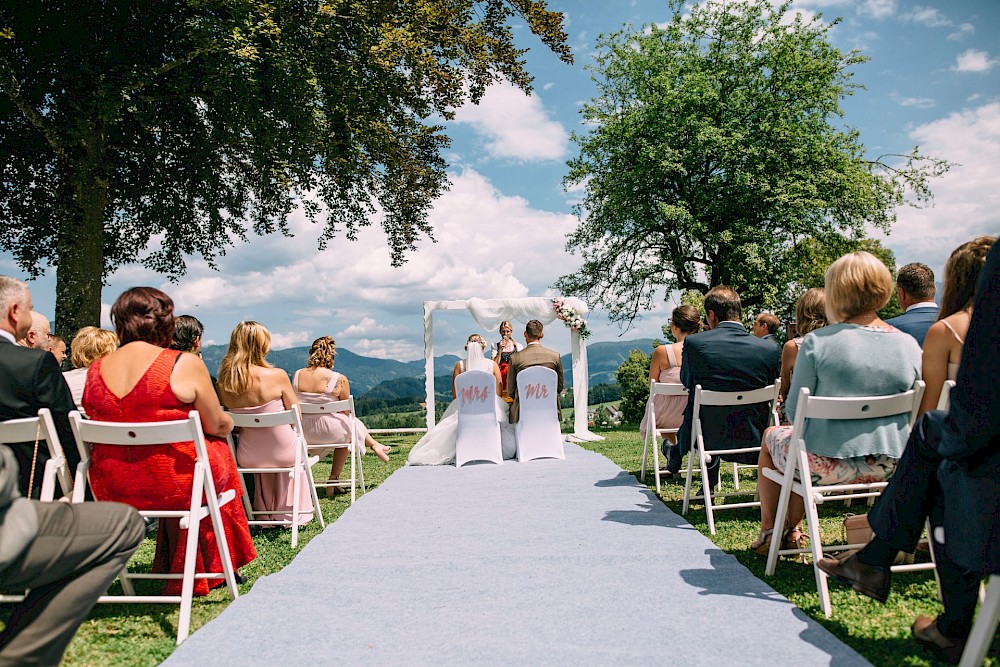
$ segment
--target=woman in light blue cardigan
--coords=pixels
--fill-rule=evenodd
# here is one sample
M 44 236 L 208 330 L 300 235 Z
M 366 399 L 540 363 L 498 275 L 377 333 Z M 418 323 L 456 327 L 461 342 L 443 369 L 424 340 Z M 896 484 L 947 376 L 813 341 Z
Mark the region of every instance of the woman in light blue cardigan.
M 866 396 L 889 395 L 905 392 L 920 378 L 921 349 L 914 339 L 882 321 L 876 314 L 888 301 L 894 289 L 893 277 L 883 263 L 868 252 L 855 252 L 842 257 L 831 265 L 825 275 L 826 307 L 830 324 L 805 336 L 796 360 L 795 371 L 786 404 L 789 419 L 793 421 L 801 388 L 808 387 L 812 396 Z M 908 419 L 904 416 L 846 421 L 820 420 L 806 423 L 803 435 L 813 484 L 821 485 L 883 481 L 890 476 L 904 448 L 909 432 Z M 761 467 L 785 471 L 791 438 L 792 426 L 777 426 L 765 430 L 758 466 L 758 485 L 761 503 L 761 529 L 758 540 L 749 548 L 766 556 L 774 528 L 780 485 L 760 474 Z M 805 508 L 800 496 L 792 493 L 787 523 L 782 534 L 783 548 L 799 548 L 802 544 L 801 522 Z

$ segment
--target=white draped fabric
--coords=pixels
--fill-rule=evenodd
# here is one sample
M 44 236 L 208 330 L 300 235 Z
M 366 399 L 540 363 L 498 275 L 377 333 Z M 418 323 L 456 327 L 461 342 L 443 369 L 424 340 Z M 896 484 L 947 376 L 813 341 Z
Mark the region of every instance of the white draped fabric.
M 506 299 L 488 299 L 474 298 L 463 300 L 424 301 L 425 382 L 427 411 L 427 429 L 433 428 L 435 421 L 433 312 L 437 310 L 468 310 L 477 323 L 488 331 L 497 330 L 501 322 L 506 320 L 524 322 L 535 319 L 547 324 L 557 319 L 550 297 L 525 297 Z M 587 425 L 588 387 L 588 371 L 585 342 L 576 331 L 570 330 L 574 388 L 574 437 L 583 440 L 599 440 L 604 439 L 590 432 Z M 563 297 L 564 303 L 583 315 L 590 311 L 582 300 L 572 297 Z

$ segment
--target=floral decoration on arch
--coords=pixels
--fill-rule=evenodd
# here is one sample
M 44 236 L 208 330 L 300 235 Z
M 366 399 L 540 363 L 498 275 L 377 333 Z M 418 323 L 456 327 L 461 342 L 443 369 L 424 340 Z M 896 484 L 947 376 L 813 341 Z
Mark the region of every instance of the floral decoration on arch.
M 572 297 L 568 298 L 557 297 L 552 299 L 552 305 L 558 319 L 562 321 L 570 328 L 578 333 L 581 339 L 587 339 L 592 333 L 580 312 L 586 308 L 585 304 L 578 299 Z

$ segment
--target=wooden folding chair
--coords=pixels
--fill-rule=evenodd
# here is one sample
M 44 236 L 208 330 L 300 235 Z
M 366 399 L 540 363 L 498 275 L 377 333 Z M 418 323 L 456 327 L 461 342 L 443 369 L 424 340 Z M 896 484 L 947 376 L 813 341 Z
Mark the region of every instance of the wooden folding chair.
M 455 379 L 456 399 L 458 403 L 456 445 L 456 467 L 475 461 L 486 461 L 498 464 L 503 464 L 500 428 L 496 408 L 496 380 L 493 374 L 479 370 L 471 370 L 459 374 Z
M 910 390 L 895 395 L 859 397 L 812 397 L 807 387 L 801 389 L 797 405 L 785 473 L 769 468 L 762 469 L 764 476 L 782 485 L 775 520 L 775 526 L 785 526 L 791 494 L 795 493 L 803 497 L 810 542 L 809 548 L 782 550 L 781 539 L 772 539 L 765 572 L 769 576 L 773 575 L 779 555 L 811 553 L 821 608 L 828 619 L 832 612 L 828 588 L 827 576 L 817 565 L 824 553 L 862 548 L 865 544 L 848 544 L 823 547 L 821 539 L 817 506 L 826 501 L 877 497 L 887 485 L 888 481 L 829 485 L 813 485 L 808 462 L 806 444 L 802 436 L 807 419 L 854 420 L 906 415 L 911 427 L 916 419 L 924 389 L 924 383 L 918 380 Z M 931 540 L 931 562 L 892 566 L 892 571 L 914 571 L 934 568 L 933 544 Z M 839 494 L 831 498 L 826 498 L 830 494 Z
M 756 390 L 730 392 L 704 391 L 700 385 L 695 386 L 695 399 L 692 416 L 691 450 L 689 454 L 682 510 L 682 514 L 686 514 L 691 500 L 703 499 L 711 535 L 716 533 L 714 515 L 715 511 L 759 506 L 761 502 L 755 497 L 754 501 L 719 505 L 714 504 L 714 499 L 749 495 L 751 492 L 713 493 L 709 487 L 708 465 L 713 455 L 727 455 L 744 453 L 759 452 L 761 448 L 759 443 L 755 446 L 741 448 L 712 450 L 705 447 L 700 409 L 704 406 L 747 406 L 756 404 L 767 403 L 769 407 L 769 425 L 779 424 L 776 409 L 780 380 L 773 384 Z M 693 497 L 691 493 L 694 459 L 699 462 L 703 488 L 703 495 Z M 734 469 L 734 474 L 738 479 L 738 465 Z
M 298 519 L 301 514 L 314 514 L 321 527 L 325 526 L 311 468 L 319 461 L 319 456 L 309 456 L 306 447 L 298 405 L 293 405 L 291 409 L 268 413 L 249 414 L 228 412 L 234 422 L 234 427 L 244 430 L 256 428 L 272 428 L 286 426 L 295 433 L 295 462 L 290 466 L 258 467 L 237 467 L 243 481 L 243 501 L 249 524 L 270 526 L 283 525 L 290 527 L 292 532 L 291 543 L 292 549 L 297 547 L 299 526 Z M 248 492 L 245 477 L 251 474 L 288 474 L 292 483 L 293 505 L 289 520 L 259 520 L 254 517 L 265 514 L 275 514 L 274 510 L 255 510 Z M 301 483 L 307 484 L 313 501 L 313 510 L 300 510 L 299 505 L 299 492 Z M 238 462 L 236 444 L 231 433 L 228 439 L 234 458 Z
M 688 396 L 688 391 L 684 386 L 676 383 L 662 383 L 650 380 L 650 393 L 646 407 L 646 416 L 647 430 L 644 445 L 641 469 L 641 481 L 645 484 L 647 462 L 650 449 L 653 453 L 653 466 L 657 495 L 661 490 L 661 477 L 664 472 L 660 467 L 659 460 L 659 450 L 658 439 L 668 435 L 676 435 L 678 428 L 661 429 L 656 427 L 655 396 Z
M 945 380 L 942 389 L 936 409 L 941 410 L 948 411 L 950 407 L 950 395 L 957 383 L 953 380 Z
M 231 489 L 219 494 L 215 490 L 208 453 L 199 413 L 191 410 L 188 419 L 162 422 L 125 423 L 84 420 L 78 412 L 70 412 L 70 421 L 81 457 L 77 472 L 73 502 L 82 502 L 89 479 L 91 443 L 113 446 L 136 447 L 193 441 L 196 453 L 189 506 L 183 509 L 172 507 L 138 512 L 143 517 L 179 519 L 181 528 L 187 530 L 183 573 L 140 574 L 123 571 L 119 578 L 125 595 L 101 596 L 98 602 L 131 603 L 157 603 L 180 604 L 176 644 L 180 644 L 188 637 L 195 579 L 224 579 L 231 598 L 236 599 L 239 593 L 226 535 L 219 508 L 235 499 L 236 491 Z M 213 527 L 223 573 L 195 573 L 200 522 L 208 518 Z M 136 595 L 131 583 L 132 579 L 182 579 L 182 592 L 180 596 L 155 595 L 151 596 Z M 155 488 L 150 488 L 150 500 L 157 497 Z
M 307 453 L 320 452 L 319 457 L 325 456 L 325 453 L 337 448 L 348 448 L 350 453 L 350 479 L 341 479 L 334 481 L 314 482 L 314 486 L 318 488 L 329 488 L 333 487 L 342 488 L 348 484 L 351 490 L 351 503 L 355 502 L 357 486 L 360 480 L 362 494 L 366 491 L 363 472 L 362 460 L 364 443 L 359 441 L 356 423 L 356 412 L 353 394 L 344 399 L 319 403 L 299 402 L 299 408 L 302 415 L 346 413 L 349 417 L 350 442 L 307 444 Z

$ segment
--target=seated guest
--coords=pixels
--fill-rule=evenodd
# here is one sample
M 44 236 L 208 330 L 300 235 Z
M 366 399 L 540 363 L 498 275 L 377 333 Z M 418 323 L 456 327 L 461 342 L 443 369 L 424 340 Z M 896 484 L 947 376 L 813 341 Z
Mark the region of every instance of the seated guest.
M 692 421 L 696 385 L 706 390 L 727 392 L 759 389 L 775 383 L 779 373 L 780 351 L 776 345 L 749 334 L 742 324 L 742 310 L 739 296 L 731 287 L 718 285 L 705 294 L 704 304 L 709 330 L 688 337 L 683 348 L 680 379 L 689 392 L 678 444 L 665 451 L 668 461 L 667 468 L 673 475 L 679 472 L 683 455 L 688 452 L 691 445 Z M 703 435 L 706 449 L 733 449 L 759 446 L 762 431 L 768 424 L 770 411 L 765 404 L 735 407 L 707 406 L 701 410 Z M 720 457 L 714 456 L 709 467 L 708 489 L 714 489 L 718 481 Z M 754 454 L 736 454 L 726 459 L 749 464 Z
M 963 345 L 971 318 L 975 291 L 983 264 L 995 237 L 982 236 L 958 247 L 950 256 L 945 267 L 945 281 L 939 318 L 928 330 L 923 344 L 922 373 L 927 386 L 921 404 L 921 412 L 935 409 L 939 401 L 944 381 L 956 378 Z
M 825 305 L 825 294 L 823 288 L 811 288 L 804 293 L 796 303 L 795 312 L 796 321 L 795 330 L 795 336 L 786 342 L 782 349 L 781 362 L 781 384 L 779 390 L 779 414 L 784 414 L 784 406 L 791 384 L 795 361 L 805 335 L 827 324 Z
M 66 347 L 66 342 L 62 337 L 54 335 L 50 337 L 50 351 L 56 359 L 61 367 L 67 356 Z
M 689 335 L 700 331 L 700 313 L 691 305 L 681 305 L 673 310 L 669 326 L 674 339 L 673 343 L 667 343 L 657 346 L 652 353 L 648 380 L 663 383 L 680 384 L 680 363 L 685 340 Z M 687 401 L 687 396 L 655 396 L 653 400 L 657 429 L 678 429 L 683 421 L 683 414 Z M 648 412 L 644 412 L 640 427 L 641 436 L 645 439 L 648 428 Z M 671 441 L 676 442 L 676 434 L 667 434 Z
M 763 312 L 757 316 L 752 327 L 752 334 L 764 340 L 768 340 L 778 346 L 778 343 L 775 334 L 780 326 L 780 321 L 773 313 Z
M 85 415 L 82 404 L 83 393 L 87 375 L 87 370 L 96 359 L 109 355 L 118 348 L 118 336 L 113 332 L 91 326 L 87 326 L 80 329 L 74 337 L 71 346 L 71 359 L 74 369 L 63 373 L 78 409 Z
M 918 616 L 912 626 L 913 637 L 948 662 L 959 662 L 973 622 L 980 581 L 983 575 L 1000 574 L 1000 401 L 1000 257 L 1000 246 L 993 244 L 981 274 L 949 411 L 928 411 L 916 423 L 892 479 L 867 515 L 875 538 L 861 551 L 849 552 L 840 559 L 822 558 L 817 566 L 856 591 L 884 603 L 891 588 L 891 565 L 898 551 L 913 552 L 923 532 L 926 520 L 930 518 L 944 612 L 935 618 Z
M 28 594 L 13 610 L 0 636 L 0 665 L 57 665 L 74 634 L 93 606 L 118 574 L 145 536 L 145 524 L 133 508 L 117 503 L 88 503 L 40 502 L 21 498 L 17 489 L 19 474 L 16 461 L 8 448 L 0 446 L 0 592 L 8 594 Z
M 223 404 L 233 413 L 246 414 L 259 414 L 287 410 L 298 403 L 286 373 L 267 362 L 271 338 L 267 329 L 257 322 L 245 321 L 238 324 L 232 332 L 228 350 L 220 365 L 217 389 Z M 296 435 L 290 424 L 277 427 L 240 429 L 237 450 L 237 461 L 241 467 L 285 467 L 294 465 L 296 458 Z M 290 521 L 294 501 L 292 480 L 287 473 L 259 473 L 255 475 L 253 506 L 255 510 L 269 511 L 273 514 L 257 515 L 260 520 Z M 311 521 L 313 505 L 306 471 L 299 471 L 299 510 L 306 512 L 297 516 L 300 525 Z
M 332 337 L 324 336 L 315 340 L 310 347 L 307 367 L 296 371 L 291 383 L 301 403 L 321 403 L 343 400 L 350 396 L 350 387 L 347 377 L 333 370 L 336 356 L 336 346 Z M 349 415 L 344 413 L 302 415 L 307 444 L 350 443 Z M 359 419 L 354 419 L 357 429 L 357 440 L 372 450 L 381 461 L 388 462 L 390 448 L 381 444 L 374 439 Z M 341 447 L 333 450 L 333 464 L 328 482 L 338 481 L 348 455 L 348 448 Z M 327 495 L 346 492 L 339 487 L 327 487 Z
M 22 346 L 40 350 L 49 351 L 51 346 L 51 330 L 50 323 L 47 317 L 35 311 L 31 311 L 31 326 L 22 338 L 17 341 Z
M 543 324 L 538 320 L 533 319 L 526 324 L 524 335 L 526 347 L 512 355 L 506 382 L 506 392 L 513 400 L 510 406 L 509 415 L 509 420 L 512 424 L 517 422 L 519 417 L 519 400 L 516 382 L 517 374 L 521 371 L 534 366 L 541 366 L 549 368 L 555 371 L 557 375 L 557 396 L 562 393 L 564 386 L 563 368 L 560 355 L 556 352 L 541 345 L 541 341 L 544 335 Z M 561 421 L 561 408 L 559 408 L 557 399 L 557 408 L 560 421 Z
M 882 396 L 907 392 L 920 377 L 920 350 L 914 339 L 881 320 L 876 313 L 889 301 L 893 287 L 891 273 L 880 260 L 866 252 L 853 252 L 832 263 L 825 275 L 826 310 L 830 324 L 806 335 L 796 359 L 794 375 L 786 403 L 787 416 L 794 421 L 800 390 L 807 387 L 813 396 Z M 859 483 L 882 481 L 890 476 L 903 450 L 909 430 L 907 415 L 857 420 L 822 420 L 806 423 L 803 435 L 813 483 L 819 485 Z M 759 473 L 758 484 L 761 506 L 761 527 L 759 537 L 749 548 L 766 556 L 773 535 L 780 485 Z M 766 429 L 757 467 L 785 471 L 793 426 L 777 426 Z M 787 523 L 780 532 L 783 545 L 789 549 L 802 546 L 800 524 L 805 512 L 801 496 L 791 494 Z
M 175 318 L 175 329 L 172 341 L 170 345 L 170 349 L 188 352 L 201 356 L 202 337 L 204 330 L 203 324 L 196 318 L 190 315 L 181 315 Z
M 33 320 L 31 293 L 24 282 L 5 276 L 0 276 L 0 382 L 0 421 L 38 416 L 39 408 L 49 408 L 70 470 L 74 475 L 79 460 L 68 418 L 68 413 L 75 409 L 73 399 L 54 356 L 46 351 L 18 345 L 15 340 L 28 338 Z M 20 471 L 19 492 L 24 496 L 37 499 L 40 495 L 45 465 L 50 458 L 46 446 L 37 447 L 35 442 L 10 444 Z
M 905 311 L 902 315 L 886 320 L 888 324 L 914 337 L 919 344 L 923 345 L 924 339 L 930 326 L 938 319 L 938 307 L 934 300 L 936 290 L 933 271 L 923 263 L 912 263 L 899 268 L 896 281 L 896 291 L 899 304 Z
M 214 485 L 218 492 L 234 489 L 238 498 L 242 493 L 240 478 L 226 438 L 233 428 L 232 418 L 223 411 L 203 362 L 196 356 L 166 349 L 172 338 L 174 324 L 172 299 L 162 291 L 151 287 L 134 287 L 122 293 L 111 307 L 111 315 L 121 347 L 108 356 L 95 360 L 89 368 L 82 402 L 91 419 L 116 422 L 154 422 L 186 419 L 192 410 L 197 410 L 204 430 Z M 196 453 L 192 441 L 134 448 L 93 443 L 89 478 L 95 499 L 123 502 L 141 510 L 171 506 L 181 510 L 189 506 Z M 240 568 L 257 557 L 244 512 L 239 502 L 230 502 L 220 508 L 233 568 Z M 177 519 L 160 519 L 152 572 L 182 573 L 186 545 Z M 196 572 L 222 572 L 212 522 L 204 521 L 200 525 Z M 224 579 L 196 579 L 194 595 L 206 595 L 210 588 L 224 584 Z M 181 579 L 168 580 L 163 591 L 167 595 L 180 595 Z

